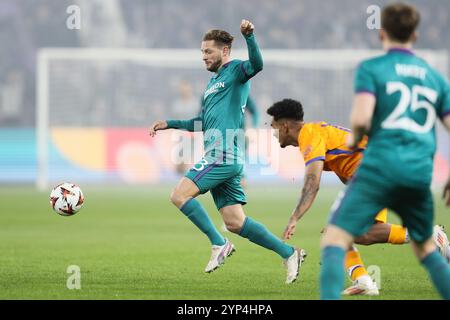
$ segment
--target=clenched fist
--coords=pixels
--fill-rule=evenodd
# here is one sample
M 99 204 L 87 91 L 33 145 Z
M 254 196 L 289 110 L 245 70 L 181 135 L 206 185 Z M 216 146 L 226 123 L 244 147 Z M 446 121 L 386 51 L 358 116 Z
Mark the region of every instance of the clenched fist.
M 244 36 L 248 36 L 252 34 L 254 30 L 254 26 L 250 21 L 243 19 L 241 22 L 240 28 L 241 32 Z

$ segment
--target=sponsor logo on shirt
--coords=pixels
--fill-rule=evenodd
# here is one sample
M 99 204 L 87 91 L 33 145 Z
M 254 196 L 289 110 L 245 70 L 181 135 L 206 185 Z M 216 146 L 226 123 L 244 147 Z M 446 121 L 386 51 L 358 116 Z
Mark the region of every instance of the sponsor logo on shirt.
M 204 95 L 204 99 L 205 99 L 211 94 L 215 93 L 220 89 L 225 87 L 225 82 L 217 82 L 205 91 Z

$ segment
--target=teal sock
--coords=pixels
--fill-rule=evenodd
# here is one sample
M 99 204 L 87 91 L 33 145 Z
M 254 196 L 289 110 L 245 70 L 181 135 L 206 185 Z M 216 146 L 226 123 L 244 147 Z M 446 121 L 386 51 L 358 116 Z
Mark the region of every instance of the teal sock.
M 180 209 L 200 230 L 208 237 L 212 245 L 220 245 L 220 246 L 225 244 L 225 239 L 216 228 L 208 215 L 206 211 L 203 207 L 196 199 L 192 198 L 185 203 Z
M 336 300 L 340 299 L 342 289 L 344 285 L 345 275 L 344 264 L 345 254 L 346 254 L 345 250 L 339 247 L 333 246 L 328 246 L 322 249 L 322 253 L 321 264 L 322 262 L 320 277 L 320 294 L 322 300 Z
M 282 241 L 273 234 L 263 225 L 259 223 L 248 217 L 246 217 L 242 228 L 239 235 L 250 240 L 250 241 L 275 252 L 285 259 L 291 256 L 294 252 L 294 248 L 288 245 Z
M 445 260 L 439 253 L 437 250 L 428 255 L 422 260 L 422 264 L 428 272 L 434 285 L 442 297 L 447 300 L 450 300 L 450 267 Z

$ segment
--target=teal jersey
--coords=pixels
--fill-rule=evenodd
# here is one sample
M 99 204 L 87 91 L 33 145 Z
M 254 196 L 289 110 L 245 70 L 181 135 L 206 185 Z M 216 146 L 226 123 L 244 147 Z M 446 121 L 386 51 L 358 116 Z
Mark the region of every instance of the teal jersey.
M 259 126 L 260 118 L 260 114 L 257 106 L 255 101 L 254 101 L 250 95 L 249 94 L 246 105 L 245 110 L 251 117 L 251 123 L 254 128 L 256 128 Z M 204 105 L 203 95 L 200 102 L 200 107 L 198 115 L 201 116 Z M 245 129 L 245 119 L 243 122 L 243 129 Z
M 214 158 L 220 155 L 221 151 L 225 152 L 228 158 L 241 157 L 242 145 L 239 144 L 239 129 L 243 129 L 244 115 L 247 100 L 250 89 L 250 81 L 246 78 L 241 66 L 244 61 L 234 60 L 222 66 L 217 74 L 211 78 L 204 93 L 204 105 L 202 110 L 204 131 L 204 142 L 205 154 Z
M 222 66 L 218 72 L 211 78 L 204 92 L 202 104 L 202 113 L 196 118 L 185 121 L 169 120 L 168 124 L 170 128 L 179 128 L 191 131 L 195 130 L 195 121 L 201 121 L 202 129 L 204 133 L 204 145 L 205 157 L 212 159 L 239 160 L 243 163 L 245 136 L 242 129 L 244 125 L 244 114 L 250 89 L 250 79 L 262 69 L 263 63 L 254 35 L 249 35 L 246 39 L 248 47 L 249 59 L 245 61 L 237 60 L 233 60 Z
M 424 61 L 409 50 L 399 49 L 392 49 L 384 55 L 362 62 L 357 69 L 355 77 L 355 93 L 366 92 L 373 94 L 376 99 L 376 104 L 369 134 L 369 142 L 361 165 L 362 169 L 382 170 L 401 175 L 407 183 L 431 183 L 433 160 L 436 147 L 435 127 L 436 119 L 441 118 L 450 113 L 450 87 L 447 81 Z

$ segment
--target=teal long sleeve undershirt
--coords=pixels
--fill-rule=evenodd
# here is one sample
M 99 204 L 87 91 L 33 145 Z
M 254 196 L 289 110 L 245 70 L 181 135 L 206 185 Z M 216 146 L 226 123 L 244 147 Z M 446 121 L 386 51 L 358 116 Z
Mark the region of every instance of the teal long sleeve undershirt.
M 202 131 L 202 118 L 201 116 L 197 116 L 197 117 L 192 119 L 186 120 L 167 120 L 168 128 L 175 129 L 179 129 L 188 131 L 193 132 L 198 131 Z
M 254 35 L 253 33 L 250 35 L 245 37 L 247 45 L 248 51 L 249 60 L 243 62 L 242 66 L 247 79 L 242 79 L 245 80 L 254 76 L 263 69 L 263 59 Z M 246 108 L 252 116 L 252 123 L 253 127 L 258 127 L 259 123 L 259 115 L 258 108 L 253 100 L 249 95 Z
M 243 61 L 243 67 L 246 77 L 245 81 L 254 76 L 263 69 L 263 59 L 257 43 L 254 34 L 249 35 L 244 37 L 247 44 L 249 60 Z

